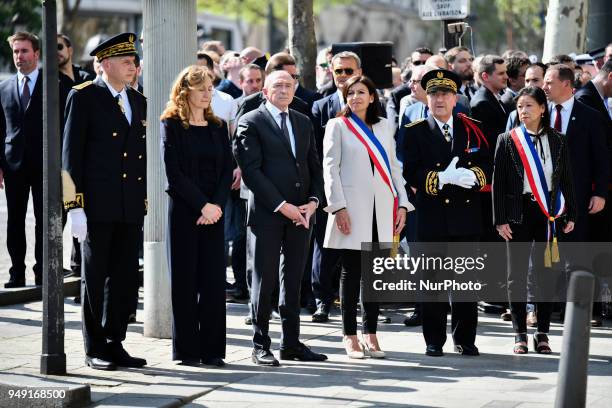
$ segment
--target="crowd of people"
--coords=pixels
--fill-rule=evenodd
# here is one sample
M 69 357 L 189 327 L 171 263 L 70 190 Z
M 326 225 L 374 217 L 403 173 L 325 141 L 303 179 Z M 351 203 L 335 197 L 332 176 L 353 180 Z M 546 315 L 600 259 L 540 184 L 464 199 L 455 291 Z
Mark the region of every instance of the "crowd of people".
M 219 41 L 206 41 L 194 56 L 195 63 L 178 73 L 161 118 L 147 118 L 146 99 L 139 81 L 143 68 L 136 48 L 137 34 L 123 33 L 102 41 L 91 53 L 94 73 L 73 64 L 71 39 L 61 33 L 57 35 L 62 143 L 62 182 L 66 224 L 73 236 L 72 273 L 82 279 L 81 301 L 86 365 L 99 370 L 145 366 L 147 360 L 131 356 L 123 347 L 128 323 L 134 319 L 138 296 L 138 271 L 144 218 L 148 209 L 146 193 L 146 127 L 161 124 L 161 149 L 167 182 L 168 208 L 167 248 L 173 320 L 173 358 L 181 364 L 223 366 L 226 346 L 225 301 L 249 301 L 249 311 L 244 322 L 253 328 L 253 363 L 278 367 L 269 332 L 270 319 L 281 320 L 280 360 L 323 361 L 328 357 L 312 350 L 299 340 L 301 307 L 309 311 L 313 322 L 326 324 L 339 303 L 345 352 L 350 359 L 386 357 L 376 333 L 379 323 L 389 321 L 376 302 L 363 302 L 363 242 L 534 242 L 533 246 L 508 246 L 507 302 L 459 301 L 449 292 L 447 303 L 425 298 L 403 322 L 408 326 L 422 326 L 427 356 L 443 356 L 449 306 L 454 347 L 462 355 L 477 356 L 476 334 L 479 308 L 513 322 L 515 355 L 528 353 L 527 326 L 535 327 L 533 351 L 551 353 L 548 333 L 554 305 L 540 294 L 549 288 L 545 273 L 551 262 L 558 262 L 557 242 L 611 242 L 612 218 L 608 196 L 611 187 L 612 117 L 612 43 L 599 55 L 579 65 L 571 57 L 561 54 L 544 64 L 517 50 L 475 57 L 468 48 L 459 46 L 435 53 L 420 46 L 400 66 L 393 60 L 393 88 L 379 89 L 363 70 L 360 56 L 350 51 L 320 50 L 316 62 L 317 90 L 304 88 L 295 57 L 285 51 L 270 55 L 252 46 L 240 51 L 227 50 Z M 42 283 L 42 75 L 38 64 L 41 43 L 33 33 L 18 32 L 8 38 L 18 74 L 0 83 L 0 187 L 5 187 L 8 208 L 7 245 L 12 264 L 6 289 L 25 286 L 25 215 L 31 190 L 36 221 L 34 283 Z M 594 303 L 592 326 L 601 325 L 601 302 Z M 228 259 L 233 271 L 233 284 L 225 277 Z M 362 337 L 357 334 L 357 311 L 361 309 Z

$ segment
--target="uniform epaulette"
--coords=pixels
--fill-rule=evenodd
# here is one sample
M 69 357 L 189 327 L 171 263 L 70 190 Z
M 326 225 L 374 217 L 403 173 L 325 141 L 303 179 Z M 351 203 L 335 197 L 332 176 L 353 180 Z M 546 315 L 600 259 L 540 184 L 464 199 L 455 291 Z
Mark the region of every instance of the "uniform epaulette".
M 403 125 L 407 128 L 414 126 L 425 121 L 425 119 L 419 119 L 405 125 Z
M 80 90 L 92 84 L 94 82 L 90 80 L 85 82 L 84 82 L 80 84 L 76 85 L 72 87 L 73 89 Z

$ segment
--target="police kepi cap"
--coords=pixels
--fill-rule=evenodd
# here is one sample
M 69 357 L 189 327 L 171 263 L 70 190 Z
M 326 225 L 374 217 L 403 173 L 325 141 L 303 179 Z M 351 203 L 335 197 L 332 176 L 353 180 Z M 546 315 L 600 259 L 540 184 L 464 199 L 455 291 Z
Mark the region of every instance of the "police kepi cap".
M 137 55 L 137 51 L 135 46 L 135 42 L 137 38 L 136 34 L 132 33 L 122 33 L 110 38 L 99 44 L 96 48 L 91 51 L 90 56 L 94 56 L 98 58 L 99 61 L 109 57 L 132 55 Z
M 433 93 L 437 91 L 450 91 L 454 93 L 457 93 L 461 86 L 461 80 L 458 75 L 451 71 L 443 69 L 437 69 L 428 72 L 423 76 L 420 83 L 423 89 L 428 93 Z

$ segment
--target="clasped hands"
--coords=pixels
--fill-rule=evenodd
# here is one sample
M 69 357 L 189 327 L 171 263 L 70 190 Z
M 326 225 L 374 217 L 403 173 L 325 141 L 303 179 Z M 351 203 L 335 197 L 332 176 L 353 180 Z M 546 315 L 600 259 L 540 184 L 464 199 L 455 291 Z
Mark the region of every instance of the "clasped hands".
M 196 223 L 198 225 L 208 225 L 215 224 L 221 217 L 223 213 L 221 209 L 218 205 L 210 203 L 206 203 L 201 210 L 201 214 Z
M 297 226 L 301 225 L 308 230 L 310 218 L 316 210 L 317 206 L 316 202 L 311 201 L 306 204 L 296 206 L 286 202 L 281 206 L 279 210 L 284 216 L 288 218 Z
M 477 179 L 475 173 L 468 169 L 461 167 L 457 168 L 456 165 L 459 159 L 456 155 L 451 161 L 447 168 L 443 171 L 438 173 L 439 187 L 441 190 L 445 184 L 453 184 L 463 188 L 469 189 L 475 185 Z

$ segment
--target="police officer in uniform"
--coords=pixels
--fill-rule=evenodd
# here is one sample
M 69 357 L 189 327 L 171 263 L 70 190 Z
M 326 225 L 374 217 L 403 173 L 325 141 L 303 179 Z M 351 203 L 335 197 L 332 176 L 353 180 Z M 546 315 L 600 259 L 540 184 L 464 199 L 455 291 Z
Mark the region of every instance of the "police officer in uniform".
M 147 208 L 146 193 L 146 98 L 128 85 L 136 70 L 134 62 L 136 51 L 134 42 L 138 37 L 132 33 L 124 33 L 106 40 L 91 52 L 103 65 L 103 74 L 94 80 L 75 86 L 68 96 L 64 136 L 62 173 L 64 205 L 68 211 L 68 221 L 72 235 L 82 241 L 83 274 L 81 291 L 83 332 L 87 365 L 98 370 L 114 370 L 117 366 L 140 367 L 146 365 L 146 360 L 130 356 L 123 347 L 129 316 L 129 308 L 138 272 L 138 242 Z
M 477 242 L 482 226 L 479 190 L 486 185 L 490 167 L 488 163 L 489 150 L 486 139 L 478 128 L 476 121 L 462 114 L 453 114 L 453 109 L 457 101 L 457 90 L 462 86 L 459 76 L 448 70 L 438 69 L 429 72 L 422 77 L 421 85 L 426 91 L 430 114 L 427 118 L 407 124 L 404 146 L 404 177 L 410 187 L 416 189 L 417 242 Z M 453 337 L 457 351 L 464 355 L 479 355 L 475 342 L 477 319 L 477 302 L 463 302 L 451 301 Z M 423 332 L 426 343 L 426 354 L 430 356 L 443 356 L 442 348 L 446 340 L 447 301 L 424 302 L 422 308 Z M 442 299 L 448 299 L 448 295 L 443 293 Z M 423 277 L 427 279 L 426 271 Z

